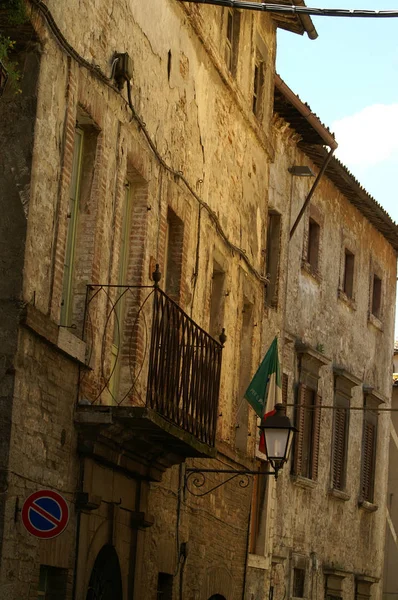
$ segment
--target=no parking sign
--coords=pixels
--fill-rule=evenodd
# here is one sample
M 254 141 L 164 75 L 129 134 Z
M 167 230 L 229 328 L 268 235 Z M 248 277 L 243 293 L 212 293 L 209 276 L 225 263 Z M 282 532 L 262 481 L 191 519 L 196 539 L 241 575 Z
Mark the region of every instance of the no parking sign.
M 68 523 L 69 517 L 69 508 L 64 498 L 57 492 L 50 490 L 40 490 L 30 495 L 24 502 L 21 515 L 23 524 L 28 532 L 35 537 L 42 539 L 51 539 L 61 534 L 65 529 Z

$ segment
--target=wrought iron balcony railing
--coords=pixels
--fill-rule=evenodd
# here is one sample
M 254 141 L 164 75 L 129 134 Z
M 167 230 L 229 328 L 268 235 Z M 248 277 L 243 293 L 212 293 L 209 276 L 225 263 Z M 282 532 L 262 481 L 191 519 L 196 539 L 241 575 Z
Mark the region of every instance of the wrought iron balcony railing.
M 222 346 L 191 319 L 179 306 L 157 287 L 92 285 L 88 286 L 83 336 L 88 346 L 90 371 L 83 374 L 79 388 L 80 402 L 95 404 L 145 406 L 152 409 L 171 422 L 209 446 L 215 447 L 215 439 L 221 366 Z

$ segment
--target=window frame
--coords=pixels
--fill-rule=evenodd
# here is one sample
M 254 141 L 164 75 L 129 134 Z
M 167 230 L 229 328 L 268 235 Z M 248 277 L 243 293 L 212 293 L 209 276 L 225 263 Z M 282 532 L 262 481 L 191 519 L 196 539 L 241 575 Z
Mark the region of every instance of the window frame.
M 355 300 L 355 293 L 354 289 L 355 283 L 355 254 L 345 246 L 344 253 L 344 265 L 342 285 L 342 290 L 347 298 L 350 300 Z M 347 260 L 352 261 L 351 265 L 347 265 Z
M 78 218 L 82 177 L 82 168 L 84 148 L 84 129 L 77 124 L 75 131 L 72 162 L 72 170 L 69 191 L 68 211 L 67 216 L 68 221 L 64 259 L 64 269 L 62 285 L 62 297 L 60 319 L 61 326 L 70 326 L 72 321 L 73 309 L 73 285 L 78 222 Z
M 376 465 L 377 443 L 378 433 L 377 410 L 368 400 L 365 395 L 364 404 L 361 455 L 360 480 L 360 503 L 367 502 L 373 505 L 374 499 L 375 484 L 376 474 Z M 371 446 L 370 457 L 366 458 L 369 453 L 367 436 L 371 429 L 373 438 L 370 443 Z
M 228 71 L 235 79 L 237 72 L 238 58 L 241 21 L 241 13 L 239 10 L 229 7 L 227 7 L 224 14 L 226 15 L 224 29 L 224 60 Z
M 345 491 L 347 478 L 347 457 L 348 453 L 349 423 L 350 423 L 349 414 L 350 403 L 349 399 L 340 394 L 339 392 L 335 391 L 333 418 L 332 449 L 331 466 L 331 484 L 332 490 Z

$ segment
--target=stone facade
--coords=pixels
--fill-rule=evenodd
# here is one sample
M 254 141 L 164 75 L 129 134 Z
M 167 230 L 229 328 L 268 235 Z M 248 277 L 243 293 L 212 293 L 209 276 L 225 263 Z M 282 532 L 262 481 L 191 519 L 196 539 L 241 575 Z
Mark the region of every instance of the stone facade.
M 257 452 L 256 417 L 242 396 L 274 335 L 280 335 L 290 405 L 299 375 L 295 356 L 309 354 L 326 374 L 321 377 L 325 405 L 333 404 L 333 372 L 350 385 L 360 380 L 371 400 L 388 399 L 386 358 L 391 340 L 397 229 L 386 216 L 376 221 L 377 207 L 371 202 L 367 217 L 328 179 L 323 180 L 308 211 L 322 225 L 320 273 L 315 277 L 303 263 L 303 239 L 309 239 L 307 214 L 289 245 L 289 225 L 307 191 L 305 182 L 293 183 L 287 168 L 298 162 L 318 168 L 298 146 L 302 134 L 274 115 L 274 72 L 277 26 L 316 37 L 310 20 L 164 1 L 134 3 L 72 0 L 67 8 L 55 0 L 27 2 L 27 22 L 18 28 L 1 8 L 0 22 L 16 42 L 15 57 L 23 74 L 19 96 L 8 90 L 0 101 L 0 139 L 9 152 L 0 161 L 2 213 L 10 217 L 1 221 L 0 335 L 2 340 L 1 385 L 0 595 L 15 600 L 41 597 L 68 600 L 115 599 L 262 600 L 270 596 L 270 584 L 280 599 L 288 593 L 295 556 L 306 566 L 305 592 L 311 573 L 328 574 L 331 589 L 343 579 L 346 589 L 357 576 L 358 589 L 379 578 L 386 470 L 378 469 L 374 502 L 358 504 L 362 412 L 350 417 L 348 499 L 328 494 L 331 412 L 323 412 L 319 484 L 292 481 L 287 467 L 277 486 L 271 478 L 239 479 L 219 488 L 223 474 L 207 473 L 206 482 L 188 469 L 265 469 L 264 456 Z M 40 489 L 58 490 L 70 505 L 70 521 L 62 536 L 40 541 L 27 533 L 21 521 L 21 507 L 30 493 Z M 349 538 L 327 545 L 332 529 L 323 534 L 304 528 L 311 510 L 321 520 L 330 510 L 356 528 Z M 355 270 L 355 305 L 339 294 L 345 235 L 361 267 Z M 372 271 L 382 278 L 382 312 L 369 313 L 369 284 Z M 348 556 L 347 542 L 375 546 L 375 556 L 360 550 Z M 195 392 L 174 402 L 174 379 Z M 383 419 L 379 421 L 378 454 L 385 455 Z M 363 389 L 355 385 L 351 405 L 361 407 Z M 154 288 L 156 264 L 162 273 L 160 287 L 168 296 Z M 215 340 L 224 328 L 228 337 L 223 349 Z M 131 57 L 127 75 L 121 72 L 125 52 Z M 220 379 L 214 367 L 222 350 Z M 150 390 L 163 385 L 161 399 Z M 178 361 L 168 361 L 178 347 Z

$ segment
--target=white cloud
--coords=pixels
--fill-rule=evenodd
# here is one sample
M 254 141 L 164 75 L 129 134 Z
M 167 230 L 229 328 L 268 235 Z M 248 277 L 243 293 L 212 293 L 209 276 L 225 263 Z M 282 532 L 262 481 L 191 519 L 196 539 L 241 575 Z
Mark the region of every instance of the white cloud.
M 331 129 L 334 133 L 339 146 L 336 152 L 337 157 L 350 168 L 355 166 L 364 167 L 370 167 L 388 160 L 398 160 L 398 104 L 374 104 L 353 115 L 345 117 L 333 123 Z

